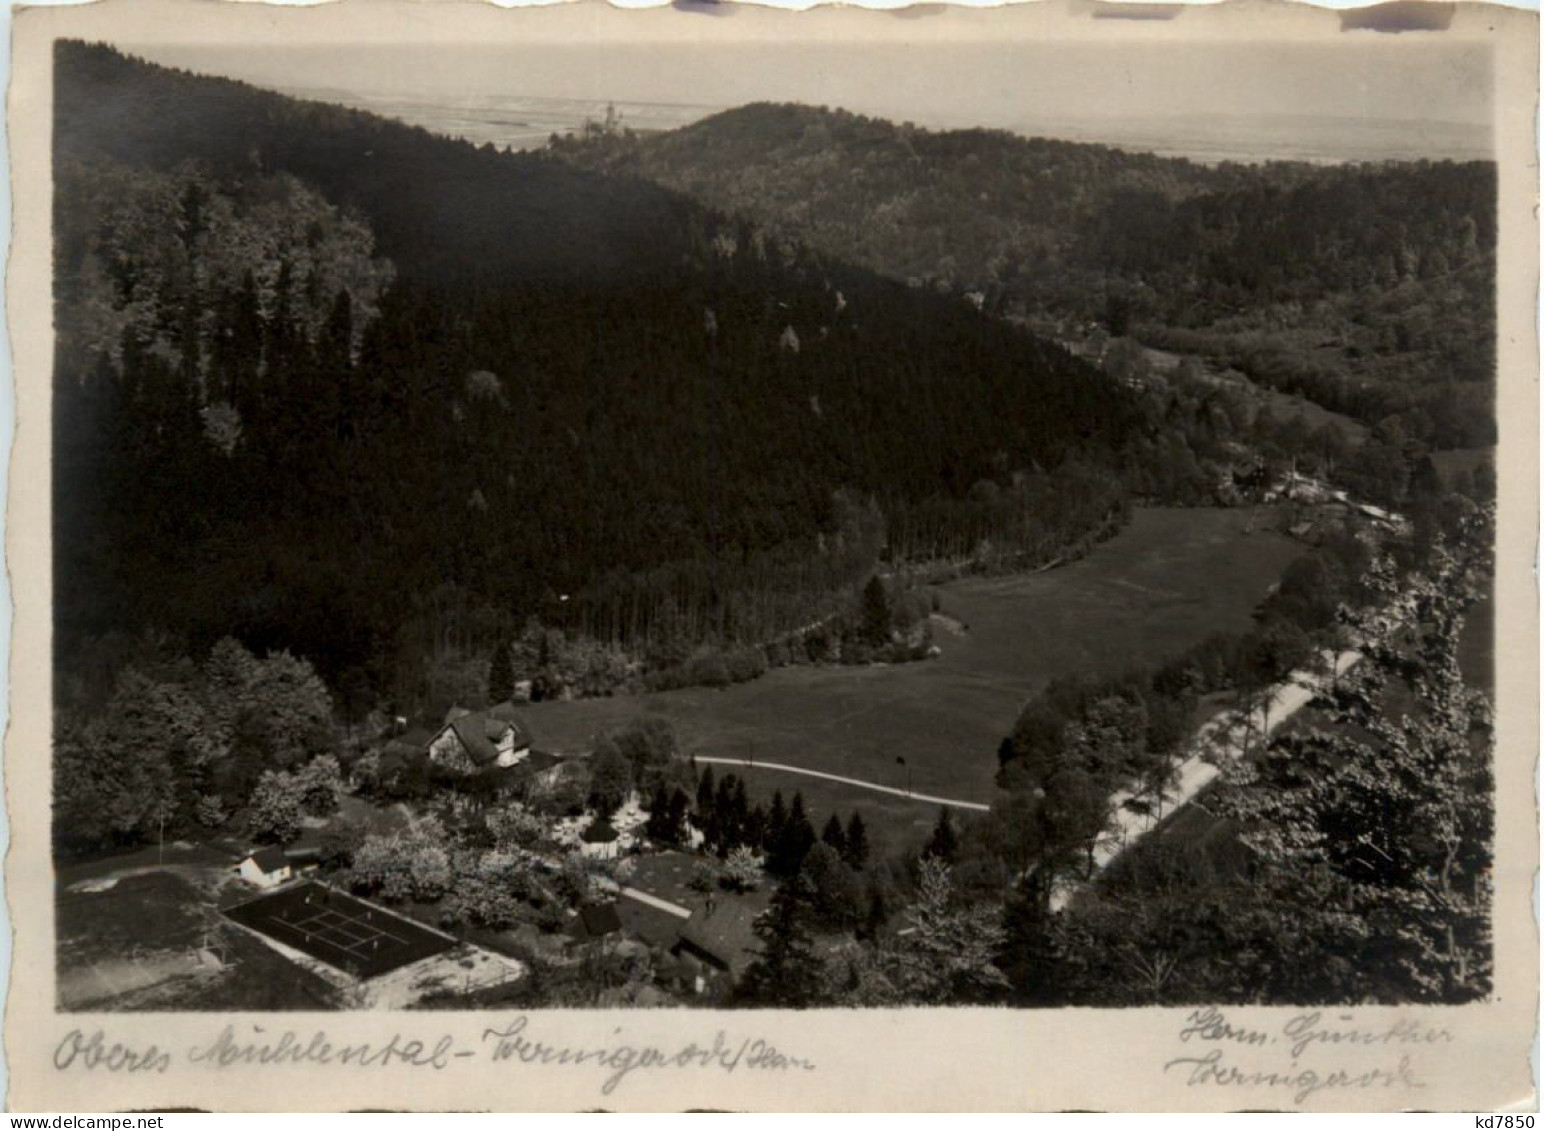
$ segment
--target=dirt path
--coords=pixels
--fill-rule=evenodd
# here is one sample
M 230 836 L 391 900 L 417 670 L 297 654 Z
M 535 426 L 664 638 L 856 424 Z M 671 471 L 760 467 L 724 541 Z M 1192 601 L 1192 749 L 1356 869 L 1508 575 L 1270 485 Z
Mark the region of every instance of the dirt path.
M 618 889 L 620 894 L 633 899 L 646 905 L 684 919 L 690 918 L 693 912 L 689 909 L 629 886 L 623 886 Z
M 72 882 L 63 888 L 70 893 L 94 893 L 110 890 L 124 880 L 139 876 L 165 873 L 183 879 L 201 891 L 217 890 L 235 879 L 233 865 L 168 862 L 163 864 L 147 864 L 118 868 Z
M 986 812 L 990 811 L 990 805 L 976 802 L 945 798 L 910 791 L 852 778 L 794 766 L 773 762 L 710 756 L 695 754 L 694 758 L 697 763 L 717 765 L 732 765 L 755 769 L 773 770 L 827 780 L 929 804 Z

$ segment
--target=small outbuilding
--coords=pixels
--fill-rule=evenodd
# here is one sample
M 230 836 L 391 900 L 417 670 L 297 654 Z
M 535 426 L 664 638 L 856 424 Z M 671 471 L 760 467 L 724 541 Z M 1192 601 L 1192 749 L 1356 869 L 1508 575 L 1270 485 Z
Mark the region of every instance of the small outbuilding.
M 605 817 L 596 817 L 580 836 L 580 849 L 582 854 L 589 857 L 601 859 L 614 859 L 619 853 L 619 832 Z
M 241 878 L 259 888 L 273 888 L 290 880 L 294 874 L 293 866 L 288 856 L 280 847 L 268 846 L 254 851 L 241 861 L 237 869 Z

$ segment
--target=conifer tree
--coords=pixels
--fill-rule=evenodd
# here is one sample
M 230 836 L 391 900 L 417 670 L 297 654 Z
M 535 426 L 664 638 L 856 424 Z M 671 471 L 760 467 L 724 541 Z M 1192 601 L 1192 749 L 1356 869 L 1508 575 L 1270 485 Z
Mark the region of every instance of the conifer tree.
M 500 642 L 495 648 L 490 662 L 487 680 L 487 697 L 490 703 L 497 704 L 509 698 L 513 692 L 514 676 L 510 647 L 507 642 Z
M 847 844 L 845 832 L 838 816 L 833 812 L 822 830 L 821 841 L 836 851 L 838 855 L 845 859 L 847 851 Z
M 793 876 L 798 870 L 807 852 L 816 842 L 816 835 L 805 813 L 802 794 L 796 793 L 790 808 L 788 818 L 769 860 L 770 869 L 781 876 Z
M 766 837 L 767 817 L 765 809 L 759 804 L 750 810 L 745 819 L 743 841 L 744 845 L 760 856 L 762 852 Z
M 787 811 L 781 790 L 775 790 L 764 828 L 763 847 L 769 852 L 774 852 L 780 842 L 787 823 Z
M 812 914 L 813 894 L 808 880 L 796 875 L 784 880 L 775 891 L 766 911 L 755 920 L 753 930 L 760 943 L 757 957 L 747 969 L 736 991 L 736 997 L 744 1003 L 764 1006 L 801 1008 L 816 1004 L 820 992 L 822 964 L 808 926 Z
M 866 916 L 859 930 L 860 937 L 869 940 L 875 939 L 888 920 L 889 913 L 882 889 L 876 884 L 871 887 Z
M 673 842 L 669 795 L 666 792 L 665 785 L 661 782 L 656 784 L 649 806 L 649 815 L 644 829 L 650 839 L 660 843 L 668 843 Z
M 919 894 L 907 914 L 911 930 L 900 939 L 895 956 L 897 963 L 896 980 L 910 1000 L 921 1003 L 980 1002 L 997 999 L 1009 989 L 1008 980 L 996 964 L 1006 938 L 999 911 L 984 904 L 959 906 L 953 895 L 955 891 L 949 867 L 940 856 L 930 855 L 921 860 Z
M 853 811 L 845 833 L 845 844 L 844 861 L 856 871 L 861 870 L 866 866 L 869 855 L 869 847 L 865 825 L 859 812 Z
M 684 790 L 677 787 L 670 798 L 669 807 L 670 830 L 672 834 L 671 840 L 677 844 L 686 837 L 686 822 L 690 807 L 690 799 Z
M 864 637 L 875 646 L 889 642 L 892 624 L 892 614 L 883 582 L 876 573 L 863 588 L 861 618 Z
M 728 774 L 718 782 L 713 804 L 713 821 L 715 834 L 712 840 L 719 855 L 725 856 L 742 842 L 743 824 L 735 805 L 737 775 Z
M 923 851 L 924 857 L 934 857 L 946 863 L 952 861 L 958 846 L 957 836 L 953 828 L 952 819 L 948 807 L 941 807 L 938 819 L 930 839 Z

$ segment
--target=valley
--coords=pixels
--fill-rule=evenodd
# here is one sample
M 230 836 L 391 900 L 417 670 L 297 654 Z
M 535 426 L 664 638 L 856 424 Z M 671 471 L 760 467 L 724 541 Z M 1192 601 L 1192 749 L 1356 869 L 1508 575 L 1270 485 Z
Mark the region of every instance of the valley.
M 711 113 L 691 86 L 615 109 L 584 97 L 304 88 L 304 100 L 215 73 L 158 66 L 107 45 L 62 40 L 55 55 L 52 850 L 56 868 L 58 999 L 66 1009 L 808 1007 L 1473 1001 L 1490 993 L 1491 717 L 1488 625 L 1495 517 L 1495 166 L 1487 161 L 1319 162 L 1335 150 L 1270 143 L 1307 160 L 1242 163 L 1163 156 L 1197 142 L 1176 126 L 1146 153 L 978 127 L 936 130 L 803 102 L 751 101 Z M 1369 120 L 1336 136 L 1394 147 L 1399 131 Z M 1205 128 L 1215 157 L 1240 139 Z

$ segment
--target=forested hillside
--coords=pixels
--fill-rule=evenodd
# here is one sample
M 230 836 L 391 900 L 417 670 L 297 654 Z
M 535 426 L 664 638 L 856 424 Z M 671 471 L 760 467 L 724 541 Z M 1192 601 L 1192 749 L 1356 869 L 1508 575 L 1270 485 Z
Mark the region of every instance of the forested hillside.
M 331 685 L 416 703 L 445 657 L 487 656 L 530 619 L 672 661 L 703 641 L 762 641 L 823 616 L 857 596 L 896 530 L 916 555 L 953 553 L 991 535 L 1048 559 L 1105 528 L 1125 501 L 1116 468 L 1139 411 L 1132 394 L 1060 349 L 947 297 L 882 280 L 660 189 L 575 170 L 544 155 L 502 155 L 362 114 L 143 64 L 103 47 L 59 46 L 56 109 L 57 358 L 55 495 L 58 662 L 83 672 L 124 637 L 154 630 L 196 653 L 228 634 L 257 649 L 287 647 L 315 663 Z
M 1267 383 L 1375 424 L 1395 416 L 1403 433 L 1443 448 L 1493 443 L 1495 170 L 1489 163 L 1424 162 L 1324 168 L 1292 163 L 1206 167 L 1188 161 L 983 130 L 935 132 L 825 109 L 763 104 L 732 110 L 670 133 L 639 136 L 597 128 L 550 143 L 553 151 L 575 165 L 629 174 L 673 188 L 892 277 L 947 291 L 974 292 L 990 308 L 1079 335 L 1095 320 L 1108 332 L 1213 355 Z

